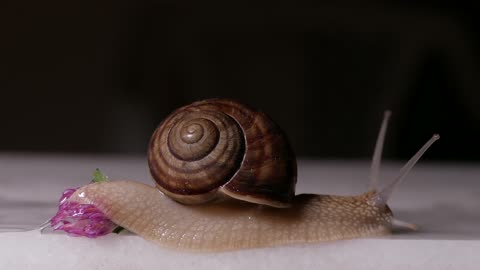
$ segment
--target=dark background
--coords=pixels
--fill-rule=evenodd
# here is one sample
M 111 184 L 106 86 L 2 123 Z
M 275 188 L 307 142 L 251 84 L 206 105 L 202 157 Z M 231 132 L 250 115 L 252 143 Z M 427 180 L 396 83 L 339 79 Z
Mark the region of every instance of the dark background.
M 0 151 L 50 152 L 125 153 L 144 154 L 149 136 L 157 124 L 176 107 L 204 98 L 229 97 L 248 103 L 268 113 L 285 129 L 298 155 L 304 157 L 331 158 L 368 158 L 371 154 L 384 109 L 391 109 L 393 114 L 385 149 L 388 158 L 408 158 L 436 131 L 443 137 L 426 156 L 431 160 L 480 160 L 480 123 L 479 24 L 478 7 L 468 1 L 434 2 L 411 1 L 381 2 L 335 1 L 310 4 L 304 1 L 287 2 L 261 1 L 249 4 L 243 1 L 27 1 L 3 1 L 0 5 L 0 80 L 1 101 L 0 112 Z

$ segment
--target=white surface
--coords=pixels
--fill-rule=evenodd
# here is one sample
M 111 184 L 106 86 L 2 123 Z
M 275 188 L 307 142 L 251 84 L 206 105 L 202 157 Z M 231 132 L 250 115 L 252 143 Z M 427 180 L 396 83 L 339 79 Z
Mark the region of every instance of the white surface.
M 88 182 L 93 170 L 99 166 L 110 178 L 134 179 L 149 183 L 145 160 L 141 158 L 84 156 L 10 155 L 0 155 L 0 232 L 0 269 L 51 269 L 56 266 L 65 269 L 242 269 L 250 268 L 261 269 L 363 269 L 478 269 L 480 262 L 480 167 L 476 165 L 442 164 L 419 164 L 395 193 L 390 205 L 397 218 L 418 224 L 421 229 L 417 232 L 400 232 L 388 237 L 342 241 L 312 245 L 292 246 L 219 253 L 193 253 L 173 251 L 158 247 L 134 235 L 111 235 L 96 239 L 75 238 L 60 234 L 41 234 L 37 231 L 23 232 L 12 232 L 35 227 L 51 217 L 56 212 L 57 200 L 64 188 L 80 186 Z M 300 161 L 299 166 L 299 182 L 297 186 L 297 193 L 359 194 L 368 187 L 369 162 L 311 161 Z M 382 185 L 393 178 L 401 165 L 389 163 L 382 171 Z

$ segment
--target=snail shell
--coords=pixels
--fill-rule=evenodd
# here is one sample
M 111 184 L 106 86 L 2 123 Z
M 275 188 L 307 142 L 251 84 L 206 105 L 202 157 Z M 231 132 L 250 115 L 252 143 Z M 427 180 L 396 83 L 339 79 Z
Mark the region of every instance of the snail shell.
M 175 200 L 187 204 L 197 204 L 226 196 L 245 201 L 277 207 L 289 207 L 295 194 L 296 174 L 296 158 L 284 133 L 266 114 L 231 100 L 211 99 L 193 103 L 176 110 L 161 123 L 151 137 L 148 155 L 148 160 L 151 176 L 160 190 Z

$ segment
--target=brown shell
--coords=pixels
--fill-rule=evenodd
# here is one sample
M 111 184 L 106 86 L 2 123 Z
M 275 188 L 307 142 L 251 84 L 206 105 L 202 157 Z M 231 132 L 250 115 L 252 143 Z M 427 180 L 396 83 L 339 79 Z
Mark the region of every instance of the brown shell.
M 222 99 L 211 99 L 193 103 L 178 109 L 171 114 L 160 124 L 151 137 L 148 154 L 148 161 L 151 175 L 159 189 L 172 198 L 180 202 L 192 204 L 208 201 L 223 195 L 246 201 L 278 207 L 288 207 L 295 193 L 296 175 L 296 160 L 288 140 L 281 129 L 265 114 L 235 101 Z

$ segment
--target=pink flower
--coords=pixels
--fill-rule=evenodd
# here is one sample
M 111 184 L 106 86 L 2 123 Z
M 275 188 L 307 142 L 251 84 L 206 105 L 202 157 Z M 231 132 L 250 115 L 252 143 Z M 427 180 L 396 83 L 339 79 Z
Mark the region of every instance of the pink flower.
M 62 230 L 73 236 L 85 236 L 90 238 L 94 238 L 108 234 L 114 231 L 117 227 L 117 225 L 111 221 L 99 210 L 94 205 L 88 204 L 83 204 L 68 201 L 68 198 L 77 190 L 71 188 L 64 191 L 59 201 L 59 206 L 57 214 L 49 221 L 54 230 Z

